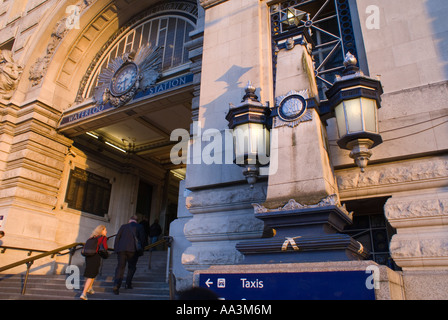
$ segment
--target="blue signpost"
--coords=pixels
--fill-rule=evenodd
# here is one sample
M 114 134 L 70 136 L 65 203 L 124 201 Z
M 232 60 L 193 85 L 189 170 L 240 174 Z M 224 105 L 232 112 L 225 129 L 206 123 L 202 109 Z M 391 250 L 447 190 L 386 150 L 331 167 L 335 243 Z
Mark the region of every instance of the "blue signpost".
M 315 272 L 293 273 L 250 273 L 228 274 L 199 274 L 200 287 L 208 288 L 218 294 L 218 296 L 227 300 L 375 300 L 375 296 L 374 289 L 369 289 L 367 285 L 369 274 L 361 271 L 337 271 L 333 272 Z

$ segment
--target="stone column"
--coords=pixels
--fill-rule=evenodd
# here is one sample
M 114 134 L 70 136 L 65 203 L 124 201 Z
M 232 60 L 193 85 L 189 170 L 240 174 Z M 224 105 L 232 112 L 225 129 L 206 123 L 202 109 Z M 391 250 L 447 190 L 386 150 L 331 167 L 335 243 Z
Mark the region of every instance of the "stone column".
M 318 114 L 310 101 L 317 96 L 317 89 L 311 55 L 311 46 L 306 40 L 304 35 L 300 35 L 296 40 L 288 39 L 285 48 L 280 49 L 277 56 L 275 96 L 276 94 L 276 106 L 280 106 L 282 99 L 287 98 L 289 94 L 297 93 L 308 99 L 307 108 L 304 114 L 296 120 L 288 121 L 283 121 L 278 117 L 274 117 L 271 135 L 279 139 L 272 139 L 270 169 L 267 198 L 264 206 L 271 208 L 282 206 L 292 199 L 303 204 L 315 204 L 324 198 L 334 194 L 339 194 L 326 148 L 325 132 Z
M 244 94 L 244 87 L 249 80 L 253 82 L 263 103 L 272 96 L 273 88 L 269 78 L 272 74 L 270 38 L 270 30 L 267 23 L 269 12 L 267 1 L 252 0 L 248 1 L 199 1 L 205 11 L 203 38 L 199 31 L 189 46 L 193 61 L 202 64 L 202 69 L 195 69 L 201 78 L 200 87 L 200 97 L 195 97 L 193 101 L 193 125 L 191 129 L 190 151 L 185 184 L 186 191 L 185 205 L 188 212 L 180 213 L 186 217 L 191 213 L 191 218 L 182 219 L 185 224 L 183 233 L 192 246 L 186 246 L 182 256 L 182 263 L 186 270 L 191 271 L 208 268 L 210 265 L 239 263 L 243 257 L 235 248 L 236 243 L 242 239 L 259 238 L 263 231 L 263 223 L 254 217 L 252 202 L 264 202 L 266 195 L 266 180 L 260 180 L 252 190 L 242 174 L 242 169 L 233 163 L 233 151 L 225 139 L 232 141 L 232 135 L 228 133 L 228 122 L 226 118 L 229 108 L 229 103 L 238 104 Z M 203 154 L 211 156 L 204 160 Z M 199 49 L 203 41 L 202 51 Z
M 198 120 L 200 93 L 201 80 L 202 58 L 203 49 L 204 29 L 204 9 L 198 4 L 198 18 L 196 28 L 194 31 L 190 32 L 190 41 L 185 44 L 186 49 L 189 51 L 189 59 L 192 63 L 190 69 L 190 70 L 194 75 L 194 87 L 192 103 L 192 121 L 197 121 Z
M 255 205 L 255 216 L 264 222 L 266 226 L 275 230 L 276 234 L 272 239 L 250 240 L 239 242 L 236 248 L 245 255 L 244 263 L 308 262 L 360 260 L 367 258 L 367 253 L 362 244 L 344 234 L 340 234 L 344 226 L 352 223 L 352 216 L 340 203 L 337 186 L 327 150 L 325 131 L 317 110 L 317 86 L 314 76 L 309 35 L 305 32 L 278 44 L 275 91 L 276 99 L 275 107 L 272 112 L 271 153 L 266 202 Z
M 179 194 L 178 201 L 179 205 L 177 217 L 170 225 L 170 234 L 175 240 L 172 244 L 171 248 L 172 252 L 172 272 L 174 273 L 176 280 L 176 290 L 179 291 L 185 290 L 191 286 L 191 272 L 187 271 L 181 263 L 179 263 L 182 259 L 182 254 L 191 244 L 186 238 L 183 232 L 186 223 L 191 219 L 192 215 L 183 204 L 185 203 L 185 197 L 189 195 L 189 191 L 185 189 L 185 181 L 181 181 L 179 187 Z
M 403 278 L 407 299 L 448 299 L 448 293 L 446 289 L 448 285 L 448 188 L 436 188 L 395 194 L 385 204 L 385 215 L 392 226 L 397 229 L 397 233 L 393 237 L 390 244 L 390 251 L 394 260 L 403 270 Z

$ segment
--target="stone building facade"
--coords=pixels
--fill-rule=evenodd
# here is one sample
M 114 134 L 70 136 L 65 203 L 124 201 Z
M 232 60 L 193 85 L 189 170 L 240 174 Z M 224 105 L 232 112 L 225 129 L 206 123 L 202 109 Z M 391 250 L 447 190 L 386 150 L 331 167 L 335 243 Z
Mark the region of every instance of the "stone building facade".
M 111 236 L 132 214 L 160 220 L 165 233 L 173 236 L 173 268 L 179 290 L 192 285 L 194 271 L 218 265 L 236 265 L 244 262 L 244 255 L 235 248 L 239 242 L 263 237 L 264 225 L 254 214 L 253 204 L 285 206 L 290 199 L 305 205 L 316 205 L 325 197 L 336 194 L 337 202 L 353 212 L 353 225 L 344 231 L 371 250 L 371 259 L 388 266 L 401 275 L 406 299 L 447 298 L 448 276 L 448 111 L 446 101 L 448 94 L 448 26 L 444 21 L 448 8 L 444 0 L 332 0 L 328 1 L 206 0 L 193 1 L 121 0 L 36 0 L 20 1 L 4 0 L 0 5 L 0 48 L 1 52 L 0 101 L 0 229 L 6 231 L 1 245 L 48 250 L 85 239 L 98 224 L 106 225 Z M 278 129 L 278 140 L 271 139 L 271 151 L 277 151 L 279 171 L 261 176 L 251 189 L 238 165 L 224 161 L 234 152 L 227 138 L 229 104 L 238 105 L 245 93 L 246 83 L 252 81 L 259 102 L 274 108 L 278 98 L 292 90 L 305 90 L 320 104 L 326 99 L 325 92 L 342 71 L 346 52 L 355 54 L 363 74 L 381 80 L 383 91 L 378 124 L 383 143 L 376 147 L 364 173 L 349 158 L 349 151 L 339 148 L 336 142 L 339 138 L 335 118 L 322 116 L 318 108 L 312 110 L 313 121 L 296 126 L 313 134 L 298 137 L 291 145 L 282 133 L 288 129 Z M 309 54 L 311 63 L 303 63 L 296 51 L 287 49 L 287 36 L 295 33 L 280 19 L 289 7 L 304 13 L 298 25 L 312 32 Z M 42 262 L 35 272 L 60 272 L 67 262 L 64 257 Z M 0 258 L 7 263 L 23 258 L 24 252 L 8 250 Z M 280 187 L 288 178 L 295 190 Z M 306 70 L 298 76 L 297 69 Z

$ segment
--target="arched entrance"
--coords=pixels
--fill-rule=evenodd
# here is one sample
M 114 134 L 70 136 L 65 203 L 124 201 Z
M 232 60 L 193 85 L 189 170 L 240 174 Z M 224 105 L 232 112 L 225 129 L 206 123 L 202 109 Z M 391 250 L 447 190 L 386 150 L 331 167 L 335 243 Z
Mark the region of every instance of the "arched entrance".
M 170 159 L 170 150 L 177 142 L 170 139 L 171 132 L 176 129 L 189 129 L 192 117 L 191 108 L 194 84 L 186 45 L 190 40 L 189 33 L 195 29 L 197 14 L 196 5 L 188 1 L 159 3 L 132 17 L 117 30 L 104 44 L 89 65 L 78 89 L 75 103 L 63 112 L 57 130 L 74 141 L 70 150 L 72 157 L 66 167 L 68 182 L 62 206 L 68 210 L 81 210 L 86 217 L 104 219 L 110 223 L 112 229 L 116 229 L 132 215 L 137 214 L 140 220 L 147 218 L 150 224 L 158 220 L 164 234 L 168 235 L 170 222 L 176 217 L 179 182 L 185 178 L 185 164 L 174 165 Z
M 185 175 L 185 167 L 171 164 L 169 153 L 176 141 L 169 141 L 172 130 L 180 128 L 189 129 L 192 117 L 192 98 L 198 95 L 199 80 L 191 72 L 190 53 L 186 46 L 196 28 L 198 12 L 197 0 L 174 1 L 102 1 L 80 0 L 73 1 L 13 3 L 15 12 L 23 11 L 12 27 L 22 30 L 2 49 L 9 50 L 22 74 L 8 94 L 9 100 L 0 102 L 6 116 L 2 118 L 0 173 L 1 201 L 0 209 L 1 229 L 8 235 L 2 240 L 5 245 L 43 250 L 49 250 L 75 242 L 84 242 L 99 223 L 106 225 L 109 235 L 113 235 L 134 214 L 149 217 L 150 222 L 158 219 L 166 234 L 177 203 L 178 185 Z M 111 87 L 112 76 L 124 75 L 125 64 L 136 67 L 138 79 L 132 79 L 130 88 Z M 44 273 L 53 268 L 59 270 L 68 257 L 55 257 L 57 264 L 42 262 L 45 268 L 35 265 L 39 272 Z M 2 256 L 3 263 L 14 262 L 23 257 L 21 251 Z M 148 60 L 156 51 L 160 52 L 160 60 Z M 110 65 L 113 71 L 109 78 L 103 73 Z M 107 98 L 106 88 L 111 91 L 111 95 Z M 100 86 L 104 91 L 94 90 Z

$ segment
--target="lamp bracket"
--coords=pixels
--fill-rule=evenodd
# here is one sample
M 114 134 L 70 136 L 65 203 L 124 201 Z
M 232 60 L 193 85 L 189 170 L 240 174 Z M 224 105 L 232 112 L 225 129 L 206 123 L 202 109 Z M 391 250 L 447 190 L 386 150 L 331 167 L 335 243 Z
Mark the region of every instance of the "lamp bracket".
M 293 47 L 297 45 L 304 45 L 310 54 L 314 46 L 314 43 L 309 33 L 305 30 L 297 34 L 289 34 L 289 33 L 285 36 L 278 39 L 276 47 L 276 50 L 281 51 L 279 50 L 285 49 L 289 50 L 293 48 Z

